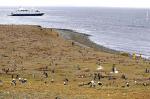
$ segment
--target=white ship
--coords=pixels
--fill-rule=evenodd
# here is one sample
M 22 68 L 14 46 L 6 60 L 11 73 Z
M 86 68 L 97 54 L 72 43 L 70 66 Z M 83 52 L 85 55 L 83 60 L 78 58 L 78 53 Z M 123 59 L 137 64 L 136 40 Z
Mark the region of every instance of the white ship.
M 40 10 L 35 10 L 31 9 L 31 10 L 20 8 L 20 9 L 14 12 L 11 12 L 10 16 L 40 16 L 44 15 L 44 13 L 39 11 Z

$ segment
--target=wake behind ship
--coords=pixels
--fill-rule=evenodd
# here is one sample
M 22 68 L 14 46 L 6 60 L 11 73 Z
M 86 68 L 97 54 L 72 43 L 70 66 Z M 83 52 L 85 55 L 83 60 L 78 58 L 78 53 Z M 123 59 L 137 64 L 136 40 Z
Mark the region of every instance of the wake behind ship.
M 40 16 L 44 15 L 44 13 L 39 11 L 40 10 L 32 10 L 34 9 L 30 10 L 21 8 L 20 9 L 14 12 L 11 12 L 10 16 Z

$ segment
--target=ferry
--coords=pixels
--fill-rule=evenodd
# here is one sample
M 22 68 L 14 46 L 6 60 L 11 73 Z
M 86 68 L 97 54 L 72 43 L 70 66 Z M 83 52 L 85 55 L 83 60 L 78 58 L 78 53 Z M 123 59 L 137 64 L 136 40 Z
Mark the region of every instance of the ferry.
M 14 12 L 11 12 L 10 16 L 40 16 L 44 15 L 44 13 L 39 11 L 40 10 L 32 10 L 34 9 L 30 10 L 21 8 L 20 9 Z

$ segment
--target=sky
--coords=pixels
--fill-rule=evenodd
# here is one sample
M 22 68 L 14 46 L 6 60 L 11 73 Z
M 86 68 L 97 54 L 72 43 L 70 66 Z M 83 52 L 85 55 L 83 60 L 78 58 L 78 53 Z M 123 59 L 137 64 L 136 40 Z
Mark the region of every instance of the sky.
M 150 8 L 150 0 L 0 0 L 0 7 L 3 6 L 20 6 L 18 7 L 23 6 L 34 6 L 32 7 L 37 6 L 76 6 L 91 7 L 122 7 L 137 8 Z

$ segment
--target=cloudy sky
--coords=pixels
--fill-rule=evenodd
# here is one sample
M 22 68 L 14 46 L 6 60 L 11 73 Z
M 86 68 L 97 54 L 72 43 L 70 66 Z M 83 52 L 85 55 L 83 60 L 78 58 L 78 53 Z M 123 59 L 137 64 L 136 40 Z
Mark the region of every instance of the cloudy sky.
M 90 6 L 98 7 L 96 6 L 101 7 L 129 7 L 144 8 L 150 8 L 150 0 L 0 0 L 0 6 L 89 6 L 92 7 Z

